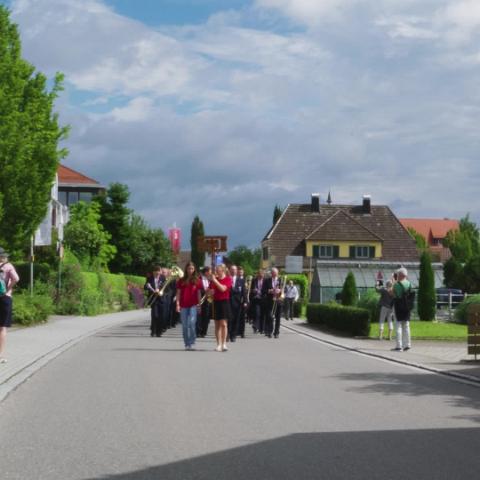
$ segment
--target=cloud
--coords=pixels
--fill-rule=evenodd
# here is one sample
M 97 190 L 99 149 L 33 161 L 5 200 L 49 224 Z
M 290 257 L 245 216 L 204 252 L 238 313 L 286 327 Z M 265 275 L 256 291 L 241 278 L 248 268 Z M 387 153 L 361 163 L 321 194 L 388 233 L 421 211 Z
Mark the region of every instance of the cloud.
M 342 0 L 316 1 L 258 0 L 252 8 L 216 14 L 206 23 L 152 28 L 117 13 L 99 0 L 18 0 L 13 3 L 15 21 L 19 23 L 26 57 L 49 75 L 58 70 L 67 74 L 67 91 L 58 104 L 62 121 L 73 126 L 67 146 L 71 152 L 66 163 L 105 183 L 120 181 L 130 185 L 132 206 L 154 224 L 165 228 L 175 222 L 187 231 L 195 213 L 204 220 L 208 233 L 229 234 L 232 244 L 256 245 L 269 227 L 274 205 L 309 201 L 310 193 L 320 191 L 324 199 L 330 188 L 335 202 L 360 202 L 363 193 L 372 193 L 373 202 L 394 205 L 401 216 L 432 215 L 458 217 L 475 207 L 473 217 L 480 220 L 480 212 L 472 203 L 479 180 L 478 152 L 480 97 L 477 85 L 479 62 L 475 3 L 449 0 Z M 271 12 L 290 18 L 294 24 L 281 20 Z

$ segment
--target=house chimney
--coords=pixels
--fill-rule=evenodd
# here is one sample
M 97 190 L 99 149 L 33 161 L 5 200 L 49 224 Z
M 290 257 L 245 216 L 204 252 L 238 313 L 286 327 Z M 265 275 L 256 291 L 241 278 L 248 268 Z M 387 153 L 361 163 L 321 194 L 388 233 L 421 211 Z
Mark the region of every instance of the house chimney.
M 371 196 L 369 195 L 363 195 L 363 204 L 362 202 L 363 212 L 365 214 L 371 214 Z
M 320 210 L 320 194 L 318 193 L 312 193 L 311 198 L 311 211 L 313 212 L 317 212 L 317 214 Z

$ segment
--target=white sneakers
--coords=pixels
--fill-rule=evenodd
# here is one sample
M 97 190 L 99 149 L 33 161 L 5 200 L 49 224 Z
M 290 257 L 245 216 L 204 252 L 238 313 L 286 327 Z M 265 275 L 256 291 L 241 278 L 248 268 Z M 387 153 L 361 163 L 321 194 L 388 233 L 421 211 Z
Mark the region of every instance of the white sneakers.
M 225 342 L 223 345 L 223 351 L 228 351 L 228 348 Z
M 0 364 L 2 364 L 7 363 L 7 359 L 3 357 L 0 357 Z
M 221 345 L 217 345 L 217 348 L 216 346 L 215 351 L 220 352 L 224 351 L 223 350 Z

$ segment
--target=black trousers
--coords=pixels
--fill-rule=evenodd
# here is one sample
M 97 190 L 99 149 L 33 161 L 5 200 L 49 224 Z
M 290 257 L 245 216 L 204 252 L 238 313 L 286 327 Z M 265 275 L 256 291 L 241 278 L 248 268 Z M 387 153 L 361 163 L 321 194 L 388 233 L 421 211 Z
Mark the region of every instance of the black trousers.
M 265 327 L 265 311 L 266 313 L 265 303 L 263 299 L 252 299 L 253 323 L 253 328 L 255 332 L 264 333 Z
M 231 314 L 228 320 L 228 336 L 231 341 L 235 340 L 237 335 L 238 329 L 239 320 L 242 306 L 241 303 L 241 298 L 237 298 L 233 296 L 230 302 L 230 306 Z
M 245 331 L 246 317 L 247 307 L 245 307 L 242 303 L 240 310 L 240 312 L 238 322 L 237 333 L 238 335 L 243 337 L 245 335 Z
M 197 320 L 197 335 L 202 336 L 207 336 L 209 324 L 213 314 L 212 309 L 212 304 L 206 301 L 205 300 L 201 307 L 201 312 L 200 317 L 198 322 Z
M 267 309 L 266 316 L 265 335 L 272 335 L 272 332 L 275 336 L 279 336 L 280 326 L 280 321 L 282 309 L 282 303 L 278 301 L 275 308 L 275 312 L 273 314 L 272 312 L 274 308 L 274 304 L 273 300 L 269 300 L 266 307 Z
M 152 336 L 160 336 L 165 331 L 167 327 L 166 318 L 166 312 L 165 305 L 162 300 L 161 302 L 158 298 L 151 307 L 151 325 L 150 327 Z

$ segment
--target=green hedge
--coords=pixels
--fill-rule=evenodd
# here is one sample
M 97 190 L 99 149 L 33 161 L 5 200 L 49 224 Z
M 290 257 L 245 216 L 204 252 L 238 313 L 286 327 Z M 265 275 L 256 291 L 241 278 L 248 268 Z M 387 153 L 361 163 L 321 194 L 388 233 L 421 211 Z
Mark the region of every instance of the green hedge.
M 471 295 L 466 298 L 463 302 L 459 304 L 455 310 L 455 319 L 460 323 L 467 324 L 467 309 L 469 305 L 474 304 L 480 304 L 480 294 L 475 295 Z
M 345 306 L 334 304 L 315 304 L 309 303 L 307 306 L 307 321 L 312 324 L 323 325 L 336 330 L 348 333 L 354 336 L 368 336 L 370 329 L 370 314 L 368 310 L 362 308 Z
M 308 299 L 302 299 L 297 302 L 294 302 L 293 307 L 294 313 L 294 317 L 297 318 L 305 318 L 306 314 L 306 311 L 308 303 Z
M 298 288 L 299 288 L 300 298 L 306 298 L 308 295 L 308 279 L 306 275 L 302 274 L 286 274 L 287 276 L 287 281 L 291 279 Z
M 27 293 L 20 293 L 13 296 L 13 310 L 12 319 L 15 324 L 26 325 L 31 325 L 47 321 L 49 315 L 51 315 L 54 311 L 53 301 L 50 296 L 37 294 L 31 296 Z
M 367 289 L 362 295 L 360 299 L 357 303 L 357 307 L 367 309 L 370 313 L 370 322 L 378 322 L 379 320 L 380 308 L 379 304 L 380 294 L 374 289 Z
M 30 287 L 30 263 L 26 262 L 19 262 L 13 264 L 20 278 L 17 288 L 21 289 L 26 290 Z M 54 272 L 48 264 L 40 263 L 34 263 L 34 286 L 37 281 L 45 283 L 51 282 Z

